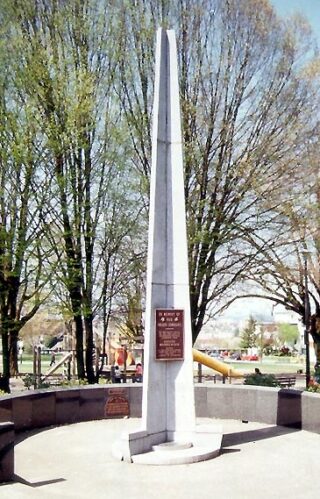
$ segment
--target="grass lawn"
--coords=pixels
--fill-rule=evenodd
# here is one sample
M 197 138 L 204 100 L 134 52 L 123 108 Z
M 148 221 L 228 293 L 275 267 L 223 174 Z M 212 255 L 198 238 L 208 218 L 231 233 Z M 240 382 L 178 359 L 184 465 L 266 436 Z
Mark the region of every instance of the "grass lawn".
M 248 362 L 242 361 L 244 362 L 237 362 L 230 364 L 231 367 L 247 373 L 253 373 L 255 368 L 258 367 L 262 373 L 269 374 L 277 374 L 281 373 L 296 374 L 299 369 L 305 370 L 303 364 L 276 363 L 269 363 L 262 361 L 252 362 Z
M 29 373 L 33 373 L 33 358 L 32 354 L 22 354 L 22 362 L 18 361 L 18 366 L 19 372 L 24 374 Z M 51 359 L 51 355 L 43 354 L 41 357 L 41 371 L 43 375 L 49 370 L 50 366 Z M 63 355 L 56 354 L 56 364 L 59 362 Z M 63 372 L 63 365 L 54 372 L 58 374 Z M 2 356 L 0 356 L 0 372 L 2 372 Z
M 296 357 L 287 357 L 269 356 L 265 356 L 262 360 L 256 361 L 233 361 L 227 360 L 223 362 L 227 364 L 232 368 L 241 371 L 245 373 L 253 373 L 255 368 L 258 367 L 262 373 L 271 374 L 278 374 L 282 373 L 291 374 L 297 374 L 297 371 L 302 369 L 304 373 L 305 367 L 304 360 Z M 203 372 L 213 372 L 212 369 L 203 366 Z
M 302 369 L 304 373 L 305 369 L 304 360 L 292 357 L 286 357 L 266 356 L 260 361 L 224 361 L 233 368 L 241 371 L 245 373 L 253 373 L 255 368 L 258 367 L 262 373 L 270 374 L 289 373 L 296 374 L 298 370 Z M 22 359 L 22 363 L 18 363 L 19 372 L 24 374 L 29 373 L 33 373 L 33 355 L 23 354 Z M 51 356 L 44 353 L 41 357 L 41 371 L 43 375 L 49 370 L 50 366 Z M 203 372 L 214 373 L 212 369 L 203 366 Z M 56 370 L 55 374 L 63 373 L 63 365 Z M 56 359 L 57 364 L 63 356 L 57 354 Z M 2 356 L 0 356 L 0 372 L 2 372 Z

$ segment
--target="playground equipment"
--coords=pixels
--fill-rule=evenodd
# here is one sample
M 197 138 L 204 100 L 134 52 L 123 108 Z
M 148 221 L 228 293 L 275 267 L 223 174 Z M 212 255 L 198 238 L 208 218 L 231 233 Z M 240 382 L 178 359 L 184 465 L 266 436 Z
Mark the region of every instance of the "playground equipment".
M 57 369 L 65 363 L 71 360 L 73 354 L 71 353 L 73 352 L 68 352 L 55 364 L 43 375 L 42 380 L 44 380 L 49 376 L 53 374 Z
M 192 349 L 193 355 L 193 360 L 202 364 L 220 373 L 224 376 L 229 377 L 234 377 L 239 378 L 244 376 L 244 373 L 235 369 L 233 369 L 225 363 L 213 358 L 208 355 L 201 352 L 195 349 Z
M 124 347 L 120 347 L 115 349 L 114 353 L 115 363 L 116 364 L 120 366 L 124 366 L 124 359 L 126 359 L 126 367 L 129 367 L 135 364 L 135 360 L 132 352 L 131 351 L 127 351 Z

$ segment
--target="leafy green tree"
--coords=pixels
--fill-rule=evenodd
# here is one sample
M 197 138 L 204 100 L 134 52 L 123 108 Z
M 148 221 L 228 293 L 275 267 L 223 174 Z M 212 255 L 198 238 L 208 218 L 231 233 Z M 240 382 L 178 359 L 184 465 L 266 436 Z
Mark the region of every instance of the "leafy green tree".
M 17 350 L 17 341 L 20 330 L 36 313 L 50 291 L 46 287 L 51 273 L 46 264 L 50 259 L 50 252 L 44 243 L 42 236 L 41 213 L 45 210 L 44 203 L 48 187 L 47 179 L 42 176 L 40 166 L 42 160 L 43 144 L 38 135 L 37 115 L 33 112 L 30 100 L 22 101 L 14 87 L 16 75 L 14 64 L 9 55 L 6 47 L 0 44 L 0 64 L 1 68 L 0 85 L 0 247 L 0 325 L 2 342 L 3 374 L 5 388 L 9 392 L 9 378 L 18 373 Z
M 285 343 L 292 346 L 296 343 L 299 337 L 299 333 L 297 325 L 284 323 L 280 323 L 277 325 L 279 329 L 279 338 L 283 345 Z
M 258 336 L 259 336 L 257 332 L 256 331 L 257 325 L 257 321 L 252 318 L 254 317 L 250 316 L 248 323 L 244 329 L 242 331 L 240 335 L 240 340 L 241 338 L 240 344 L 241 348 L 246 349 L 250 348 L 255 347 L 257 346 Z
M 120 223 L 108 215 L 115 208 L 116 198 L 111 199 L 110 190 L 122 191 L 125 182 L 127 206 L 134 206 L 134 198 L 130 199 L 131 177 L 125 152 L 125 136 L 122 140 L 118 98 L 113 88 L 119 54 L 113 42 L 117 25 L 111 16 L 112 2 L 100 2 L 96 0 L 73 0 L 69 2 L 59 1 L 22 2 L 17 1 L 12 12 L 15 33 L 13 50 L 21 52 L 19 89 L 23 94 L 33 98 L 33 105 L 41 119 L 41 132 L 46 148 L 46 156 L 43 165 L 44 174 L 50 181 L 50 195 L 47 199 L 47 210 L 43 214 L 44 235 L 50 248 L 55 252 L 56 277 L 68 290 L 68 299 L 75 326 L 78 375 L 91 383 L 96 380 L 92 363 L 94 343 L 93 332 L 93 321 L 98 295 L 99 279 L 104 271 L 96 265 L 107 260 L 98 252 L 103 248 L 104 234 L 104 223 Z M 123 240 L 128 234 L 131 224 L 129 216 L 136 220 L 136 209 L 132 213 L 126 212 L 127 217 L 122 235 Z M 120 250 L 111 240 L 109 248 L 104 247 L 103 251 Z

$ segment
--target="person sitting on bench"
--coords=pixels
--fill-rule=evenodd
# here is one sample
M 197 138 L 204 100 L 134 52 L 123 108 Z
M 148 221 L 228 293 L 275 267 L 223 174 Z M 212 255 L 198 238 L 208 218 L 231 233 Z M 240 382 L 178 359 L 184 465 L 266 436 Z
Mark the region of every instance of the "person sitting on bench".
M 133 382 L 142 382 L 143 375 L 143 371 L 141 363 L 137 363 L 136 368 L 135 374 L 134 374 L 133 378 Z

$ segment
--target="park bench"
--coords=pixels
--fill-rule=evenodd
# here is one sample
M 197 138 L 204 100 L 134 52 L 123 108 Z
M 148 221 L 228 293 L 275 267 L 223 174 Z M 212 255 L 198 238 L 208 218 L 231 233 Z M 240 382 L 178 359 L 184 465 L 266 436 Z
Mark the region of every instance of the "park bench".
M 280 386 L 281 387 L 287 387 L 289 388 L 295 385 L 296 381 L 296 377 L 294 376 L 275 376 L 276 379 Z

